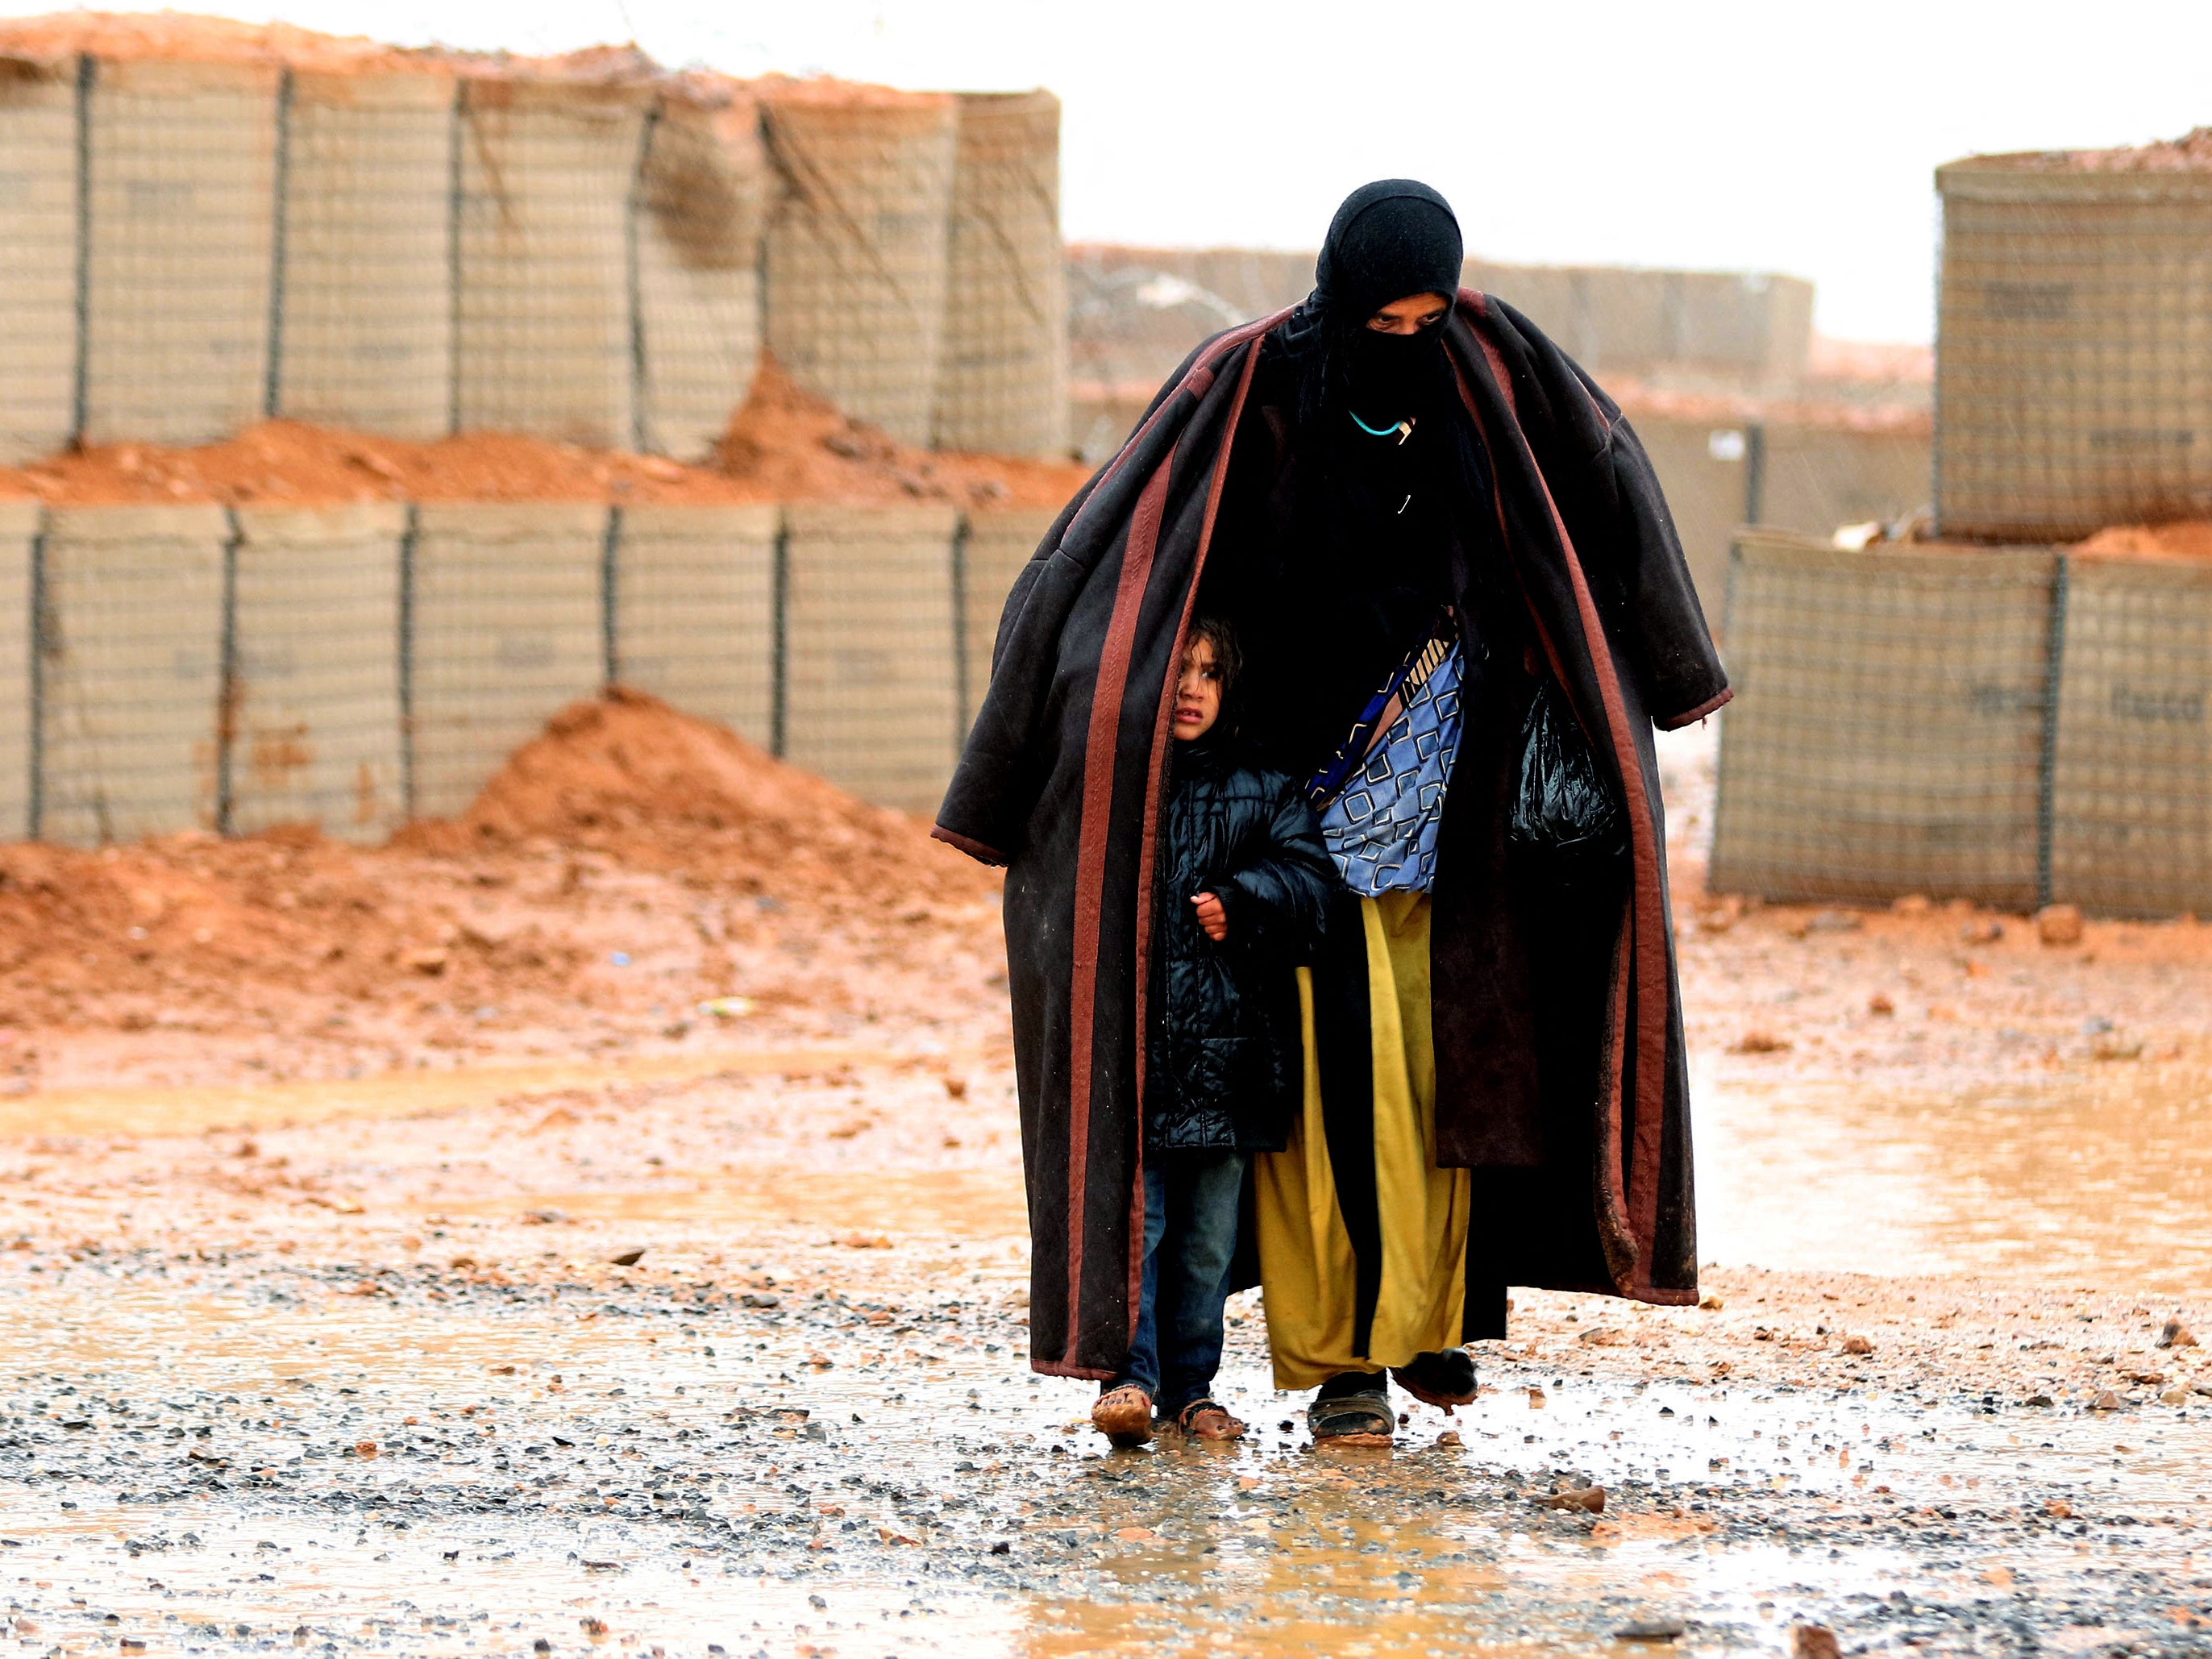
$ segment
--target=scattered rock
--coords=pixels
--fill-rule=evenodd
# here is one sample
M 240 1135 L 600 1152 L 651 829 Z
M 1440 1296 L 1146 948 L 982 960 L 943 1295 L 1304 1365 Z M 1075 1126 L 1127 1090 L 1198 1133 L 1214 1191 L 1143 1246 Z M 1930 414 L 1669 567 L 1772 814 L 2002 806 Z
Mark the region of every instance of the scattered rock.
M 2071 1519 L 2075 1512 L 2071 1504 L 2064 1499 L 2052 1498 L 2045 1501 L 2043 1509 L 2046 1516 L 2055 1519 Z
M 764 1310 L 778 1309 L 781 1306 L 781 1297 L 772 1292 L 744 1292 L 739 1298 L 741 1305 L 750 1309 Z
M 1717 1293 L 1704 1296 L 1697 1305 L 1702 1311 L 1715 1312 L 1722 1310 L 1725 1305 L 1723 1298 Z
M 2039 939 L 2045 945 L 2057 946 L 2079 944 L 2084 934 L 2083 917 L 2078 908 L 2070 904 L 2052 904 L 2036 912 L 2035 920 Z
M 640 1246 L 626 1248 L 611 1255 L 607 1259 L 611 1265 L 627 1267 L 637 1265 L 646 1253 L 646 1247 Z
M 951 1099 L 961 1099 L 965 1097 L 968 1089 L 968 1081 L 964 1077 L 948 1075 L 942 1080 L 946 1095 Z
M 1537 1506 L 1550 1510 L 1596 1514 L 1604 1511 L 1607 1493 L 1602 1486 L 1591 1486 L 1536 1497 L 1534 1500 Z
M 1892 998 L 1886 994 L 1877 993 L 1869 998 L 1867 1006 L 1868 1012 L 1872 1016 L 1886 1017 L 1894 1015 L 1895 1005 Z
M 2090 1409 L 2098 1412 L 2111 1412 L 2119 1410 L 2124 1403 L 2120 1397 L 2112 1390 L 2108 1389 L 2100 1391 L 2091 1403 Z
M 1441 1449 L 1460 1448 L 1464 1443 L 1461 1436 L 1456 1431 L 1448 1429 L 1439 1433 L 1435 1442 L 1436 1446 Z
M 378 1443 L 371 1440 L 362 1440 L 356 1443 L 353 1449 L 356 1455 L 362 1460 L 374 1460 L 380 1455 Z
M 2141 1040 L 2126 1038 L 2116 1032 L 2108 1032 L 2097 1037 L 2093 1046 L 2093 1056 L 2099 1060 L 2125 1060 L 2140 1059 L 2144 1046 Z
M 1732 1047 L 1732 1052 L 1747 1054 L 1768 1054 L 1786 1051 L 1792 1046 L 1789 1039 L 1762 1029 L 1753 1029 L 1742 1034 Z
M 2184 1323 L 2177 1317 L 2166 1321 L 2156 1341 L 2156 1346 L 2161 1349 L 2175 1349 L 2198 1346 L 2197 1340 Z
M 1844 1352 L 1851 1355 L 1871 1355 L 1875 1351 L 1875 1346 L 1869 1339 L 1863 1334 L 1852 1334 L 1844 1338 L 1841 1346 Z
M 2039 1392 L 2027 1397 L 2022 1403 L 2028 1407 L 2050 1407 L 2055 1404 L 2053 1397 L 2048 1394 Z
M 1835 1631 L 1825 1626 L 1805 1624 L 1793 1626 L 1790 1635 L 1790 1650 L 1794 1659 L 1840 1659 L 1840 1648 Z

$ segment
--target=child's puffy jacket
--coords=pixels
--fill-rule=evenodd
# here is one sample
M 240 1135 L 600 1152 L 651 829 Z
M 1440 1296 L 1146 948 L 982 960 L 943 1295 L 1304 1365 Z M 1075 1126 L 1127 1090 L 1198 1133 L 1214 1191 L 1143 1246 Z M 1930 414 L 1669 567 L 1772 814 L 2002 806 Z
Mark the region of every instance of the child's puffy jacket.
M 1146 1152 L 1281 1150 L 1301 1099 L 1303 1070 L 1295 968 L 1311 957 L 1337 877 L 1304 791 L 1286 775 L 1246 764 L 1226 744 L 1210 738 L 1175 744 L 1166 817 L 1158 850 L 1154 952 L 1145 1097 Z M 1198 923 L 1191 896 L 1209 890 L 1219 896 L 1227 916 L 1227 938 L 1217 945 Z

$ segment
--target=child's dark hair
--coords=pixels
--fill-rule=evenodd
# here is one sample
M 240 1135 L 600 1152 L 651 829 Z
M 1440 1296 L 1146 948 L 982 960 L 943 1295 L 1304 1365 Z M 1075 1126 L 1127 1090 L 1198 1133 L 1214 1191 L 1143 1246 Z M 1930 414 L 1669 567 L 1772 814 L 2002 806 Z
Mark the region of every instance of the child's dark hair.
M 1233 626 L 1224 618 L 1211 616 L 1196 617 L 1190 624 L 1185 648 L 1186 653 L 1202 640 L 1212 645 L 1216 672 L 1220 684 L 1223 709 L 1225 716 L 1240 678 L 1243 665 L 1242 652 Z

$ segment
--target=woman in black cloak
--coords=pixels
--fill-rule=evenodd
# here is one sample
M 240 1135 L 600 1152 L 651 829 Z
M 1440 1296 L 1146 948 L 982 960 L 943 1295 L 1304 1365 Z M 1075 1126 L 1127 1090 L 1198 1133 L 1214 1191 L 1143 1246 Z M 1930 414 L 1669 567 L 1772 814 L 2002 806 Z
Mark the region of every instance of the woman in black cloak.
M 1174 670 L 1194 614 L 1232 618 L 1249 654 L 1243 732 L 1268 763 L 1309 782 L 1340 879 L 1317 959 L 1299 969 L 1306 1080 L 1286 1151 L 1255 1161 L 1255 1233 L 1278 1386 L 1317 1390 L 1309 1417 L 1317 1440 L 1387 1443 L 1395 1426 L 1387 1378 L 1439 1405 L 1473 1398 L 1472 1339 L 1504 1336 L 1508 1284 L 1610 1293 L 1672 1306 L 1697 1299 L 1686 1079 L 1652 733 L 1711 714 L 1729 694 L 1650 465 L 1616 405 L 1528 319 L 1492 297 L 1460 289 L 1461 232 L 1443 198 L 1413 180 L 1383 180 L 1353 192 L 1336 215 L 1306 304 L 1219 335 L 1192 353 L 1116 456 L 1066 509 L 1009 594 L 987 694 L 938 819 L 938 837 L 1008 871 L 1004 905 L 1032 1237 L 1031 1366 L 1051 1375 L 1109 1378 L 1127 1352 L 1141 1266 L 1144 1042 L 1154 890 Z M 1613 805 L 1617 836 L 1610 854 L 1572 867 L 1516 843 L 1507 827 L 1532 720 L 1549 708 Z

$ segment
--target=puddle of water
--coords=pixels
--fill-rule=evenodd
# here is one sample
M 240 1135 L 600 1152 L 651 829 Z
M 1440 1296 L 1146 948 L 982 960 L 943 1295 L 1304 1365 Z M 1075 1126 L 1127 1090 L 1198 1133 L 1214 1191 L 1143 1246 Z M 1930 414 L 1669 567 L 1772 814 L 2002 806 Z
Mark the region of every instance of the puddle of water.
M 1887 1275 L 1973 1273 L 2027 1287 L 2112 1285 L 2186 1295 L 2212 1287 L 2212 1086 L 2201 1079 L 2148 1077 L 2136 1083 L 1978 1091 L 1939 1097 L 1812 1085 L 1704 1085 L 1698 1095 L 1700 1250 L 1711 1259 L 1786 1270 L 1845 1271 Z
M 276 1084 L 46 1091 L 0 1102 L 0 1139 L 42 1135 L 158 1134 L 298 1127 L 349 1119 L 380 1119 L 459 1111 L 515 1094 L 661 1081 L 685 1081 L 726 1073 L 756 1075 L 890 1065 L 913 1055 L 874 1048 L 821 1047 L 793 1049 L 712 1051 L 588 1063 L 390 1072 L 356 1079 L 305 1080 Z

